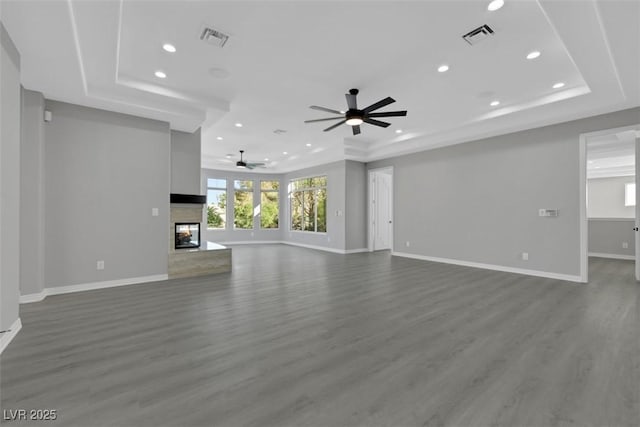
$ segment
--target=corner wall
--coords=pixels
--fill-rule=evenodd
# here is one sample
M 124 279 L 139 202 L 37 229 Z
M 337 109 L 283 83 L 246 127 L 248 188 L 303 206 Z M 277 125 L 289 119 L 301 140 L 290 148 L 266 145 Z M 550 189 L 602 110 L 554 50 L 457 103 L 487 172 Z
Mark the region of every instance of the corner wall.
M 0 334 L 0 353 L 19 329 L 19 294 L 20 272 L 20 156 L 21 110 L 20 55 L 1 21 L 0 22 L 0 331 L 6 331 Z
M 44 188 L 44 111 L 45 101 L 41 93 L 22 89 L 22 125 L 20 167 L 20 207 L 21 215 L 20 234 L 23 244 L 20 249 L 20 295 L 39 294 L 44 290 L 44 225 L 45 221 Z
M 45 232 L 45 287 L 50 288 L 110 282 L 163 276 L 167 275 L 171 143 L 168 123 L 54 101 L 46 101 L 46 108 L 52 111 L 53 120 L 45 125 L 45 203 L 46 209 Z M 97 260 L 104 260 L 104 270 L 97 270 Z M 152 216 L 152 208 L 159 208 L 159 216 Z
M 394 166 L 394 251 L 418 258 L 437 258 L 455 263 L 480 264 L 499 269 L 526 270 L 543 275 L 578 280 L 580 272 L 579 177 L 579 135 L 583 133 L 637 124 L 640 118 L 640 108 L 636 108 L 559 124 L 369 163 L 368 169 Z M 556 218 L 538 217 L 539 208 L 559 209 L 560 215 Z M 523 251 L 529 254 L 528 262 L 521 259 Z

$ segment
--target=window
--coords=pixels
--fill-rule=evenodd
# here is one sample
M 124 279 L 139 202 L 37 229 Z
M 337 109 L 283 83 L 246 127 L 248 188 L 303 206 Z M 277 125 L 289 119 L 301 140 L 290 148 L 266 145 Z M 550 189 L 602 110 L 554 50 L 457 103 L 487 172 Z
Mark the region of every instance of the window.
M 263 229 L 278 229 L 279 225 L 279 181 L 261 181 L 261 188 L 260 227 Z
M 234 180 L 234 229 L 253 229 L 253 218 L 254 214 L 253 201 L 253 181 L 249 180 Z
M 625 206 L 635 206 L 636 204 L 636 184 L 634 183 L 626 183 L 625 186 Z
M 227 192 L 226 187 L 227 183 L 226 179 L 207 179 L 207 227 L 210 229 L 226 229 L 226 218 Z
M 290 181 L 289 192 L 291 211 L 291 230 L 314 232 L 327 232 L 326 221 L 327 180 L 326 176 L 319 176 L 317 177 L 305 178 Z

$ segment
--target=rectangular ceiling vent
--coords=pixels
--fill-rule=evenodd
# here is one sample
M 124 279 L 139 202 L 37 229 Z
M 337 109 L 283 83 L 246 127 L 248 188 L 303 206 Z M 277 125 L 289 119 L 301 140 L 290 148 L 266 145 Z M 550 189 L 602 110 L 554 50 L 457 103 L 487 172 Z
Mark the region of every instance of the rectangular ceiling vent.
M 465 41 L 471 45 L 474 45 L 485 39 L 495 33 L 489 26 L 485 24 L 473 30 L 462 36 Z
M 207 43 L 221 48 L 225 46 L 230 36 L 219 31 L 205 25 L 203 25 L 200 35 L 200 39 Z

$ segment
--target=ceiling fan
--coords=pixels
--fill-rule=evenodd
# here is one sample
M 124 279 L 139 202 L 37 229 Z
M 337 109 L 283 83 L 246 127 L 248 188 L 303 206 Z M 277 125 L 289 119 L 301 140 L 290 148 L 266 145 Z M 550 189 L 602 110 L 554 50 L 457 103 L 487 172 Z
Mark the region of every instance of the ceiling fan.
M 391 117 L 406 116 L 408 111 L 372 112 L 396 101 L 393 98 L 389 97 L 383 99 L 363 109 L 358 109 L 356 97 L 359 92 L 358 89 L 350 89 L 348 94 L 345 94 L 348 108 L 346 112 L 313 105 L 309 107 L 312 109 L 341 115 L 337 117 L 310 120 L 306 120 L 305 123 L 309 123 L 333 120 L 341 120 L 341 121 L 325 129 L 324 132 L 332 130 L 345 123 L 352 126 L 353 135 L 357 135 L 361 133 L 360 124 L 365 123 L 386 128 L 391 124 L 374 118 L 385 117 Z
M 236 162 L 236 167 L 240 169 L 253 169 L 257 167 L 261 167 L 265 165 L 265 163 L 246 162 L 243 160 L 243 156 L 244 150 L 239 150 L 241 156 L 240 160 Z

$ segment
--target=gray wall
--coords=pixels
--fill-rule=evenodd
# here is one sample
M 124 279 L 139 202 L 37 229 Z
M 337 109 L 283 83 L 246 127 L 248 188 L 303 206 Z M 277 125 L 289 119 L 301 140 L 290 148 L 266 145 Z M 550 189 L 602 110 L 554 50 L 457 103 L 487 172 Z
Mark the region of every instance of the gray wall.
M 186 194 L 200 194 L 201 180 L 201 129 L 199 128 L 196 132 L 192 133 L 171 130 L 171 193 Z
M 635 206 L 625 206 L 625 184 L 635 182 L 635 176 L 627 176 L 625 177 L 618 177 L 591 179 L 587 180 L 588 198 L 587 214 L 589 218 L 635 218 Z
M 283 239 L 286 241 L 306 245 L 318 246 L 343 251 L 346 247 L 345 222 L 346 214 L 346 170 L 345 161 L 338 161 L 329 164 L 308 168 L 285 174 L 283 186 L 287 186 L 290 180 L 298 178 L 327 175 L 327 233 L 321 233 L 297 231 L 291 231 L 289 226 L 290 222 L 290 215 L 288 205 L 286 211 L 287 212 Z
M 348 160 L 346 163 L 346 205 L 345 209 L 346 231 L 346 250 L 367 248 L 367 171 L 364 163 Z
M 640 109 L 636 108 L 608 114 L 476 141 L 454 146 L 368 163 L 369 169 L 394 165 L 394 250 L 399 252 L 570 275 L 579 275 L 579 137 L 581 133 L 636 124 L 640 116 Z M 539 208 L 560 209 L 560 216 L 556 218 L 537 217 Z M 520 260 L 521 252 L 529 252 L 529 261 Z
M 635 223 L 635 219 L 606 219 L 589 219 L 589 243 L 588 247 L 589 253 L 635 256 L 635 233 L 633 229 Z M 623 248 L 623 242 L 628 243 L 628 248 Z
M 43 118 L 45 101 L 41 93 L 27 90 L 22 90 L 22 125 L 20 167 L 20 208 L 21 214 L 20 235 L 21 241 L 25 243 L 20 247 L 20 293 L 23 295 L 40 293 L 44 288 L 44 224 L 45 218 L 44 195 L 44 123 Z
M 45 287 L 52 287 L 130 278 L 167 273 L 170 175 L 170 129 L 166 123 L 48 100 L 45 107 L 53 112 L 53 122 L 45 124 L 45 204 L 46 208 L 45 233 Z M 105 260 L 105 269 L 99 272 L 95 266 L 98 260 Z M 159 216 L 151 217 L 152 208 L 159 208 Z
M 259 205 L 260 201 L 260 180 L 273 180 L 280 181 L 279 204 L 279 229 L 261 229 L 259 216 L 254 218 L 254 230 L 233 230 L 233 213 L 232 204 L 228 205 L 226 220 L 227 228 L 224 230 L 210 230 L 206 229 L 206 209 L 205 211 L 203 221 L 205 233 L 204 238 L 209 241 L 221 243 L 230 242 L 240 242 L 281 241 L 283 238 L 283 230 L 287 223 L 284 221 L 285 217 L 286 185 L 282 180 L 283 176 L 279 174 L 268 174 L 249 172 L 240 172 L 209 169 L 202 169 L 202 187 L 201 194 L 207 194 L 207 178 L 227 179 L 227 197 L 229 201 L 233 201 L 233 194 L 234 180 L 254 180 L 254 190 L 253 197 L 254 207 Z
M 19 317 L 20 247 L 20 150 L 21 118 L 20 55 L 1 22 L 0 21 L 0 195 L 0 330 L 7 330 Z

